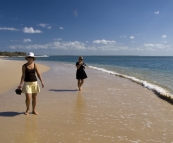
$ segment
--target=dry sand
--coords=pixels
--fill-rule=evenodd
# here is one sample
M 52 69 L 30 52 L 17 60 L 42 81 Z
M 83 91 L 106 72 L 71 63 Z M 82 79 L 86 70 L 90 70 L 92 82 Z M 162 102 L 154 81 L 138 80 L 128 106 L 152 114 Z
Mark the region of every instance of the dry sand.
M 86 71 L 89 78 L 85 80 L 82 92 L 76 91 L 77 82 L 76 84 L 75 74 L 76 70 L 74 66 L 66 64 L 54 63 L 49 64 L 51 69 L 47 72 L 42 74 L 43 79 L 45 83 L 45 87 L 38 96 L 37 109 L 40 115 L 24 115 L 25 107 L 24 101 L 26 96 L 22 95 L 15 95 L 14 92 L 15 87 L 11 88 L 8 92 L 0 95 L 0 142 L 5 143 L 109 143 L 113 142 L 118 143 L 169 143 L 173 142 L 173 106 L 169 103 L 159 98 L 151 91 L 137 84 L 125 79 L 87 68 Z M 13 79 L 7 79 L 10 81 Z

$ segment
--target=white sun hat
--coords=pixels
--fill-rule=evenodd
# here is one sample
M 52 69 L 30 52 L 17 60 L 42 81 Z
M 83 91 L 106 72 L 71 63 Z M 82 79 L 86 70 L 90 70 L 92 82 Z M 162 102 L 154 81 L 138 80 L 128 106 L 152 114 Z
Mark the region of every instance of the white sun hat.
M 31 52 L 27 53 L 27 54 L 25 58 L 27 61 L 28 57 L 32 57 L 34 61 L 36 59 L 34 55 L 34 53 Z

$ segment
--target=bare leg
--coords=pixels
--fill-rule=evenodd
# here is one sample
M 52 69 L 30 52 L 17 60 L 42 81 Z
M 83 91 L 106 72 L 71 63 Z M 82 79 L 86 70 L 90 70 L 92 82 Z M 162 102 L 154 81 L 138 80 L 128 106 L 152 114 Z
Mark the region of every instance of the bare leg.
M 29 108 L 30 104 L 31 94 L 26 94 L 26 101 L 25 99 L 26 106 L 26 110 L 25 114 L 27 115 L 29 112 Z
M 81 79 L 80 86 L 80 90 L 82 90 L 82 86 L 84 82 L 84 79 Z
M 79 90 L 80 90 L 80 79 L 78 79 L 78 84 L 77 82 Z
M 37 93 L 33 93 L 32 96 L 32 114 L 38 115 L 38 114 L 35 109 L 36 107 L 36 101 Z

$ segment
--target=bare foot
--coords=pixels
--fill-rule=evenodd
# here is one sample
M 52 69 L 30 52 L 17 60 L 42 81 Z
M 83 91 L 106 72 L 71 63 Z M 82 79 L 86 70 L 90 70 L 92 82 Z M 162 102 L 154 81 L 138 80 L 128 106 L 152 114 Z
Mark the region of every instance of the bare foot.
M 32 111 L 32 114 L 38 115 L 38 112 L 34 111 Z
M 30 110 L 25 110 L 27 111 L 23 114 L 28 115 L 29 111 Z
M 82 87 L 81 88 L 80 86 L 79 91 L 82 91 Z

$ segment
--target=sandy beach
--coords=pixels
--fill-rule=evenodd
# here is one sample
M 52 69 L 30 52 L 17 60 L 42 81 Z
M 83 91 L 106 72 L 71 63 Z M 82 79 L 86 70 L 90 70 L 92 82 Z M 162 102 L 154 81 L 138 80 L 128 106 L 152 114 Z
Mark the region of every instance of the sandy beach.
M 2 70 L 0 70 L 0 77 L 1 81 L 0 86 L 0 142 L 5 143 L 109 143 L 113 142 L 118 143 L 169 143 L 173 142 L 173 106 L 166 101 L 160 98 L 151 91 L 129 80 L 88 68 L 86 70 L 88 77 L 85 81 L 82 92 L 77 91 L 77 82 L 75 78 L 76 69 L 74 65 L 52 62 L 38 62 L 39 68 L 43 78 L 45 86 L 38 95 L 37 106 L 38 115 L 29 114 L 28 116 L 24 115 L 25 107 L 25 95 L 16 95 L 14 91 L 19 83 L 21 75 L 21 65 L 25 62 L 19 61 L 10 61 L 0 60 L 0 65 Z

